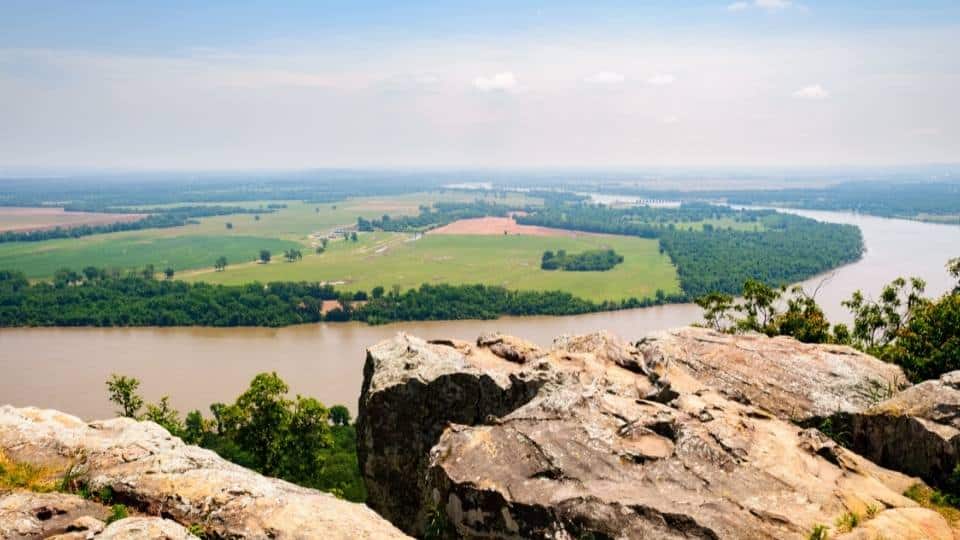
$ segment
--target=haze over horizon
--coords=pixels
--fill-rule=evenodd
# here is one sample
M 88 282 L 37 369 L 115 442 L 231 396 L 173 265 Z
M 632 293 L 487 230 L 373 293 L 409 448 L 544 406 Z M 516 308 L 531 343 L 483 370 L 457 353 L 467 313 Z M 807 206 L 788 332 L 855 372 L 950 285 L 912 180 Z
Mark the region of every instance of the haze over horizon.
M 366 2 L 234 3 L 230 2 L 141 4 L 119 2 L 13 1 L 0 4 L 0 168 L 179 169 L 292 169 L 340 167 L 658 167 L 751 166 L 756 167 L 956 163 L 960 154 L 960 56 L 955 53 L 960 31 L 960 4 L 947 1 L 900 2 L 734 1 L 683 2 L 593 2 L 586 6 L 558 6 L 548 2 Z

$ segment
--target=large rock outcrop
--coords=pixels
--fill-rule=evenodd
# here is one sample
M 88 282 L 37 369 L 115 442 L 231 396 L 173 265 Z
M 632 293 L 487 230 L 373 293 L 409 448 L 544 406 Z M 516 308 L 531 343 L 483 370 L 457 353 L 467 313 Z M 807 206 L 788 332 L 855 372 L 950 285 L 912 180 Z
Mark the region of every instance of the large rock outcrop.
M 328 494 L 265 477 L 224 460 L 209 450 L 187 445 L 154 423 L 121 418 L 89 423 L 58 411 L 4 406 L 0 408 L 0 448 L 9 460 L 51 468 L 70 469 L 87 481 L 93 491 L 111 487 L 115 499 L 146 515 L 164 517 L 186 525 L 200 525 L 212 536 L 230 538 L 331 538 L 335 539 L 382 538 L 407 538 L 401 532 L 365 506 L 340 500 Z M 147 522 L 132 522 L 125 525 L 147 531 L 166 525 Z
M 649 348 L 627 344 L 606 333 L 559 339 L 549 351 L 507 336 L 484 336 L 475 344 L 453 341 L 429 342 L 403 334 L 368 349 L 360 407 L 358 439 L 361 465 L 370 496 L 367 503 L 410 534 L 435 533 L 471 538 L 802 538 L 818 524 L 830 525 L 848 511 L 881 519 L 886 537 L 953 538 L 951 528 L 944 519 L 901 495 L 916 479 L 886 470 L 841 447 L 814 429 L 802 429 L 752 405 L 735 401 L 691 376 L 684 366 Z M 862 530 L 859 537 L 870 538 L 870 529 Z
M 733 335 L 716 332 L 705 328 L 687 327 L 656 333 L 637 344 L 644 354 L 684 368 L 697 380 L 716 389 L 729 398 L 760 407 L 783 419 L 801 421 L 827 416 L 839 412 L 859 412 L 888 397 L 909 384 L 900 367 L 879 360 L 847 346 L 806 344 L 785 336 L 770 338 L 759 334 Z
M 960 461 L 960 370 L 942 375 L 939 379 L 919 383 L 864 411 L 848 414 L 836 414 L 830 420 L 834 429 L 850 442 L 848 446 L 880 465 L 920 477 L 933 484 L 943 484 L 950 478 Z
M 105 506 L 70 494 L 54 493 L 12 492 L 0 495 L 0 538 L 11 540 L 42 538 L 53 540 L 111 540 L 130 539 L 185 540 L 198 538 L 176 522 L 157 517 L 132 517 L 119 520 L 109 524 L 103 523 L 109 511 Z

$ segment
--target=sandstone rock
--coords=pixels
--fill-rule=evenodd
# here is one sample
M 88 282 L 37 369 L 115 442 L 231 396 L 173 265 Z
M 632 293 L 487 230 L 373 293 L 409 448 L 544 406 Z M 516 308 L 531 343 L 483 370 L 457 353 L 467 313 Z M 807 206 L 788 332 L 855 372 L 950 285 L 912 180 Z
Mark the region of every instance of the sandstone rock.
M 851 448 L 883 466 L 917 476 L 935 484 L 942 484 L 956 468 L 960 454 L 960 370 L 942 375 L 939 379 L 922 382 L 862 412 L 846 415 L 836 415 L 831 419 L 837 431 L 847 437 Z
M 713 387 L 729 398 L 758 406 L 785 420 L 803 421 L 840 412 L 859 412 L 888 397 L 907 384 L 907 380 L 900 368 L 846 346 L 805 344 L 788 337 L 769 338 L 759 334 L 729 335 L 702 328 L 689 327 L 657 333 L 639 344 L 640 349 L 646 356 L 654 356 L 673 365 L 681 366 L 700 383 Z
M 71 524 L 85 518 L 96 520 L 106 516 L 106 509 L 100 505 L 70 494 L 56 493 L 13 492 L 5 494 L 0 493 L 0 538 L 9 539 L 45 537 L 62 532 L 66 532 Z
M 836 537 L 837 540 L 889 540 L 893 538 L 900 540 L 952 540 L 956 538 L 955 533 L 945 519 L 935 511 L 923 508 L 897 508 L 882 511 L 875 517 L 864 522 L 854 530 Z M 895 530 L 896 536 L 892 535 Z
M 223 460 L 213 452 L 185 444 L 154 423 L 121 418 L 89 423 L 58 411 L 0 406 L 0 448 L 10 459 L 51 467 L 76 466 L 94 490 L 110 486 L 117 500 L 144 514 L 169 518 L 183 524 L 199 524 L 217 536 L 233 538 L 403 538 L 402 533 L 365 506 L 343 501 L 324 493 L 266 477 Z
M 167 540 L 184 540 L 197 539 L 197 537 L 190 533 L 187 529 L 173 521 L 155 517 L 130 517 L 112 523 L 100 534 L 96 536 L 96 540 L 125 540 L 144 539 Z
M 475 348 L 425 341 L 403 334 L 368 349 L 360 407 L 358 447 L 370 505 L 407 532 L 421 534 L 426 530 L 469 538 L 796 538 L 805 537 L 817 523 L 833 524 L 838 515 L 871 507 L 897 509 L 917 506 L 900 494 L 917 480 L 884 469 L 839 446 L 814 429 L 804 430 L 753 406 L 734 401 L 692 378 L 681 365 L 671 365 L 671 352 L 627 344 L 604 332 L 585 336 L 560 339 L 549 352 L 520 364 L 491 349 L 492 342 L 480 340 Z M 890 539 L 914 530 L 936 517 L 907 512 L 885 517 Z M 823 361 L 827 354 L 803 347 L 807 356 Z

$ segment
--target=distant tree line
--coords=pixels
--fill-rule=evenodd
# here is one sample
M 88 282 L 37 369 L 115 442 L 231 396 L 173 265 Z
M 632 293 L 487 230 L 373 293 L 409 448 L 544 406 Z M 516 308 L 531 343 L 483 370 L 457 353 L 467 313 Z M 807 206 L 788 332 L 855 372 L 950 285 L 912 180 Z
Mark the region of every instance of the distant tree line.
M 433 206 L 421 205 L 419 209 L 419 214 L 415 216 L 393 216 L 385 215 L 378 219 L 369 220 L 362 218 L 358 218 L 357 228 L 361 231 L 372 231 L 377 229 L 394 232 L 417 232 L 444 225 L 458 220 L 485 217 L 506 217 L 511 211 L 523 210 L 518 207 L 489 202 L 481 199 L 471 202 L 437 202 Z
M 541 269 L 546 270 L 583 271 L 606 271 L 623 262 L 623 256 L 618 254 L 613 249 L 601 250 L 590 250 L 575 254 L 569 254 L 562 249 L 555 252 L 547 250 L 543 253 L 541 261 Z
M 190 411 L 183 419 L 166 396 L 156 403 L 146 403 L 138 392 L 140 381 L 134 378 L 114 374 L 106 383 L 110 401 L 116 405 L 118 415 L 157 423 L 185 442 L 213 450 L 223 458 L 266 475 L 280 478 L 304 486 L 330 492 L 339 497 L 358 502 L 365 501 L 366 491 L 356 458 L 356 434 L 348 409 L 342 405 L 326 406 L 314 398 L 298 396 L 290 398 L 288 385 L 275 373 L 261 373 L 254 377 L 248 389 L 231 404 L 215 403 L 209 406 L 211 417 L 207 418 L 198 410 Z
M 302 282 L 253 283 L 231 286 L 154 279 L 154 268 L 122 274 L 89 267 L 80 272 L 65 270 L 58 271 L 53 282 L 30 283 L 21 272 L 0 271 L 0 326 L 279 326 L 322 321 L 338 322 L 356 320 L 374 324 L 413 320 L 490 319 L 505 315 L 567 315 L 632 308 L 686 301 L 686 296 L 658 290 L 653 298 L 632 298 L 615 301 L 592 302 L 561 291 L 515 291 L 496 286 L 476 285 L 426 285 L 402 292 L 397 286 L 388 292 L 377 286 L 371 291 L 337 291 L 330 285 Z M 339 300 L 339 306 L 323 314 L 321 308 L 324 300 Z
M 255 209 L 233 206 L 181 206 L 170 208 L 150 209 L 148 215 L 136 221 L 94 225 L 83 225 L 71 227 L 56 227 L 51 229 L 31 231 L 12 231 L 0 232 L 0 243 L 9 242 L 26 242 L 65 238 L 75 238 L 97 234 L 156 228 L 167 228 L 199 223 L 195 218 L 224 215 L 272 212 L 276 209 Z M 132 208 L 111 208 L 96 211 L 112 213 L 137 213 L 143 211 Z

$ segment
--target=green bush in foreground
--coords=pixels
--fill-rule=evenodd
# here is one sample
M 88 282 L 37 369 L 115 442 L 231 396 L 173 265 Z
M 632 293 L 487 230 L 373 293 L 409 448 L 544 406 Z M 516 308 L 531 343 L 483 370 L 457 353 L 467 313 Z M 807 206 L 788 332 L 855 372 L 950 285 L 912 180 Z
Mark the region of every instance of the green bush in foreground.
M 266 475 L 281 478 L 303 486 L 324 490 L 351 501 L 360 502 L 366 500 L 366 490 L 357 465 L 355 428 L 350 422 L 349 410 L 339 404 L 328 409 L 316 399 L 297 396 L 292 399 L 288 397 L 288 385 L 274 373 L 261 373 L 252 380 L 248 389 L 231 404 L 217 403 L 210 405 L 213 419 L 205 419 L 199 411 L 191 411 L 182 421 L 165 396 L 156 404 L 147 404 L 143 413 L 143 400 L 136 393 L 139 380 L 114 374 L 107 382 L 110 400 L 119 406 L 121 414 L 139 419 L 154 421 L 189 444 L 195 444 L 215 451 L 223 458 Z M 101 496 L 101 500 L 109 503 L 109 497 Z

